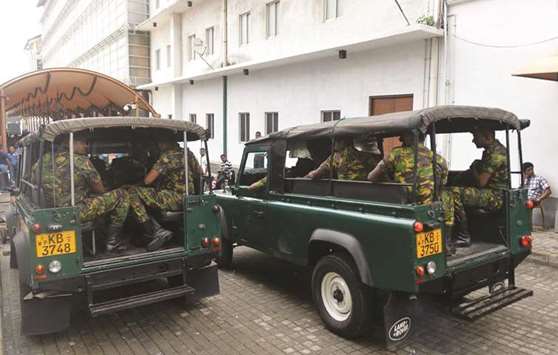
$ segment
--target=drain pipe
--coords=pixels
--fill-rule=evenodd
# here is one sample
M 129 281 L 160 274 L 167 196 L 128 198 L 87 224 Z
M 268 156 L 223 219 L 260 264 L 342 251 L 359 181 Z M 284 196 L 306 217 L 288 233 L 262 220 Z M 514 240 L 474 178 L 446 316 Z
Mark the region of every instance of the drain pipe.
M 223 112 L 222 116 L 223 122 L 223 143 L 222 154 L 227 155 L 227 143 L 228 129 L 227 125 L 228 115 L 228 77 L 225 75 L 223 78 L 222 98 L 223 102 Z M 229 65 L 228 54 L 228 0 L 223 0 L 223 58 L 222 67 L 226 67 Z
M 444 67 L 444 105 L 450 105 L 449 95 L 450 91 L 449 86 L 450 85 L 449 78 L 449 34 L 448 11 L 448 0 L 443 0 L 444 36 L 444 51 L 443 55 Z M 446 160 L 448 165 L 448 169 L 451 169 L 452 143 L 452 139 L 451 134 L 448 133 L 446 143 Z

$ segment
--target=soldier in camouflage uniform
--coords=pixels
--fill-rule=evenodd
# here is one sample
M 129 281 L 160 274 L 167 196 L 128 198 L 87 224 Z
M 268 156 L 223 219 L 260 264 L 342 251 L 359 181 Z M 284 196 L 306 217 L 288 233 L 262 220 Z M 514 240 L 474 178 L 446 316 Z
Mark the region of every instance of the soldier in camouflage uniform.
M 376 164 L 379 160 L 379 156 L 372 154 L 359 151 L 353 147 L 353 138 L 338 138 L 335 142 L 333 158 L 331 155 L 321 163 L 319 167 L 306 175 L 307 178 L 316 179 L 325 176 L 333 170 L 334 178 L 341 180 L 366 180 L 367 174 Z
M 414 136 L 410 131 L 399 138 L 403 146 L 394 148 L 387 157 L 379 163 L 368 175 L 368 180 L 374 182 L 379 181 L 386 175 L 392 181 L 403 184 L 414 184 L 414 178 L 415 155 L 414 140 Z M 434 152 L 424 146 L 425 135 L 419 133 L 417 145 L 418 149 L 417 156 L 418 160 L 417 165 L 417 191 L 416 202 L 419 204 L 431 204 L 433 201 L 435 184 L 432 163 Z M 446 190 L 442 189 L 440 195 L 445 217 L 445 223 L 449 232 L 447 234 L 448 238 L 445 243 L 448 252 L 452 253 L 451 241 L 449 239 L 454 222 L 454 206 L 451 192 Z M 438 187 L 441 188 L 447 183 L 448 173 L 448 169 L 447 164 L 444 158 L 436 153 L 436 177 L 438 181 Z
M 478 129 L 473 132 L 473 143 L 479 148 L 484 148 L 481 160 L 474 161 L 470 168 L 465 174 L 471 176 L 476 186 L 472 187 L 452 187 L 452 192 L 455 205 L 455 215 L 458 222 L 458 230 L 456 244 L 459 247 L 466 247 L 471 244 L 471 240 L 467 222 L 465 208 L 470 207 L 493 211 L 499 210 L 503 205 L 503 198 L 502 189 L 508 188 L 509 178 L 507 166 L 507 150 L 495 137 L 495 131 L 488 129 Z
M 132 186 L 128 189 L 132 213 L 143 228 L 145 237 L 150 240 L 147 246 L 148 251 L 156 250 L 162 247 L 164 243 L 172 238 L 172 232 L 164 229 L 153 219 L 148 216 L 146 207 L 167 211 L 173 211 L 182 210 L 183 196 L 194 192 L 194 183 L 200 179 L 201 167 L 192 152 L 188 149 L 188 189 L 186 188 L 185 179 L 184 154 L 172 136 L 163 136 L 158 144 L 162 154 L 145 177 L 144 181 L 145 185 L 150 185 L 159 179 L 157 187 L 137 186 Z
M 122 250 L 125 248 L 121 244 L 121 232 L 129 209 L 128 196 L 126 190 L 118 189 L 107 192 L 99 174 L 87 156 L 87 141 L 85 136 L 75 135 L 74 140 L 74 196 L 75 205 L 78 209 L 81 223 L 92 221 L 107 214 L 110 218 L 110 222 L 106 244 L 107 251 Z M 71 206 L 70 163 L 69 152 L 65 150 L 55 154 L 53 162 L 51 153 L 46 153 L 43 157 L 42 182 L 45 200 L 48 206 L 59 207 L 66 207 Z M 35 179 L 38 168 L 35 164 L 33 171 Z

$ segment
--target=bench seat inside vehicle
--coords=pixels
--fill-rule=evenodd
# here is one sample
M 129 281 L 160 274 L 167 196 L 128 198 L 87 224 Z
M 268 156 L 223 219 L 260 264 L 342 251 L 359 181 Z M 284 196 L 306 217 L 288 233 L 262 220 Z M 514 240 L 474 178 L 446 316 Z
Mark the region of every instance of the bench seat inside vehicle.
M 323 196 L 330 195 L 341 198 L 364 200 L 391 203 L 405 204 L 411 202 L 409 190 L 413 187 L 409 184 L 400 184 L 383 182 L 381 183 L 373 183 L 366 181 L 332 180 L 327 179 L 313 180 L 306 178 L 285 178 L 285 192 L 318 196 Z

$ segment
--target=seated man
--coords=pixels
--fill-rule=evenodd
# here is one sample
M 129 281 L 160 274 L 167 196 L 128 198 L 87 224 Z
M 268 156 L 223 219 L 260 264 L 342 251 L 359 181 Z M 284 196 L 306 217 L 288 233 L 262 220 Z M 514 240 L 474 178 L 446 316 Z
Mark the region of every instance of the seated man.
M 414 184 L 415 149 L 414 146 L 414 135 L 410 132 L 399 136 L 402 146 L 394 148 L 387 157 L 380 161 L 374 169 L 368 175 L 368 180 L 372 182 L 381 181 L 383 177 L 387 175 L 390 180 L 397 183 L 408 184 Z M 433 202 L 434 193 L 434 175 L 432 167 L 433 156 L 434 152 L 424 146 L 425 134 L 419 133 L 417 137 L 418 141 L 417 164 L 417 191 L 416 202 L 419 204 L 429 204 Z M 447 191 L 441 190 L 441 198 L 445 216 L 445 223 L 450 231 L 454 223 L 454 218 L 453 203 L 451 194 Z M 440 188 L 446 184 L 448 175 L 448 169 L 447 164 L 444 158 L 436 153 L 436 176 Z M 450 241 L 448 239 L 445 244 L 451 254 Z
M 107 214 L 110 218 L 110 224 L 108 230 L 108 236 L 106 240 L 106 248 L 108 252 L 124 250 L 121 241 L 122 228 L 129 210 L 128 194 L 125 190 L 117 189 L 107 192 L 99 174 L 87 156 L 88 145 L 85 135 L 75 134 L 73 143 L 74 155 L 74 197 L 75 205 L 78 209 L 81 223 L 92 221 Z M 71 206 L 70 159 L 68 148 L 56 153 L 54 159 L 54 168 L 51 154 L 47 153 L 43 156 L 42 183 L 45 199 L 49 206 L 58 207 L 66 207 Z M 38 168 L 36 164 L 33 168 L 35 179 Z
M 509 176 L 507 166 L 507 149 L 496 139 L 494 130 L 483 128 L 478 128 L 473 133 L 473 142 L 477 148 L 484 148 L 481 160 L 475 160 L 466 174 L 471 176 L 475 186 L 469 187 L 460 187 L 456 186 L 451 188 L 454 201 L 455 213 L 455 217 L 457 222 L 456 247 L 470 247 L 471 241 L 465 209 L 467 207 L 481 208 L 488 211 L 495 211 L 500 209 L 503 204 L 503 195 L 501 189 L 507 188 L 509 183 Z
M 529 162 L 525 162 L 522 167 L 524 175 L 524 184 L 528 189 L 528 198 L 534 202 L 536 206 L 540 206 L 543 200 L 547 198 L 552 194 L 551 189 L 549 184 L 543 176 L 537 175 L 534 172 L 534 165 Z
M 369 154 L 361 152 L 355 149 L 353 145 L 353 139 L 349 137 L 338 138 L 335 142 L 334 153 L 324 160 L 318 168 L 309 172 L 305 177 L 313 179 L 317 179 L 327 175 L 333 171 L 335 178 L 342 180 L 365 180 L 368 172 L 375 166 L 379 159 L 378 155 Z
M 156 187 L 140 186 L 132 186 L 128 189 L 130 196 L 130 205 L 132 212 L 143 229 L 144 237 L 150 240 L 147 246 L 148 252 L 160 249 L 171 238 L 173 233 L 163 228 L 153 219 L 149 218 L 145 207 L 158 209 L 164 211 L 173 211 L 182 210 L 183 196 L 194 192 L 195 181 L 200 181 L 201 168 L 193 153 L 188 149 L 188 186 L 186 186 L 185 177 L 184 152 L 180 149 L 173 135 L 160 137 L 158 144 L 161 154 L 158 160 L 144 178 L 144 185 L 152 185 L 156 180 L 161 179 Z

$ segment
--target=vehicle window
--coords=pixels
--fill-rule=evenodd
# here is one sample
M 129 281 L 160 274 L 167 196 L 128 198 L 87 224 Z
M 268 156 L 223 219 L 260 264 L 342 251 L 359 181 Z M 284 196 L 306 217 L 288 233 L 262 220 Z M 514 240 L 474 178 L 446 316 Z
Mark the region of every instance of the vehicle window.
M 239 182 L 241 186 L 248 186 L 257 181 L 267 176 L 268 164 L 269 162 L 267 153 L 264 151 L 259 151 L 257 152 L 250 152 L 246 153 L 246 156 L 244 168 L 240 176 Z

